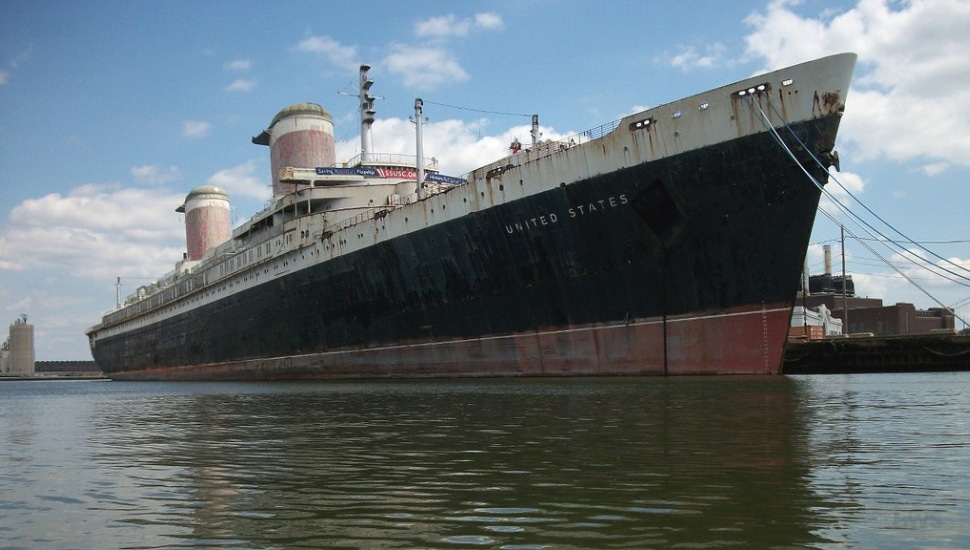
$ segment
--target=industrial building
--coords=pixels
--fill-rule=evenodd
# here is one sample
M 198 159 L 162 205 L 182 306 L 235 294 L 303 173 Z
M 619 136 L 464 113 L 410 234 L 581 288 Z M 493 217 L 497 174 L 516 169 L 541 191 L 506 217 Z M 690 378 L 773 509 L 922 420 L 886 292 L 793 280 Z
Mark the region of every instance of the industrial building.
M 0 351 L 0 374 L 33 374 L 35 370 L 34 327 L 27 322 L 27 316 L 23 314 L 9 326 L 9 338 L 4 342 Z
M 884 305 L 881 298 L 857 298 L 851 276 L 832 275 L 831 265 L 831 248 L 825 245 L 825 274 L 808 277 L 803 290 L 798 296 L 789 334 L 790 339 L 816 339 L 843 334 L 870 334 L 874 336 L 892 336 L 955 332 L 955 317 L 952 310 L 944 308 L 917 309 L 911 303 L 897 303 L 893 305 Z M 824 318 L 830 318 L 839 322 L 837 331 L 830 322 L 824 330 L 820 327 Z

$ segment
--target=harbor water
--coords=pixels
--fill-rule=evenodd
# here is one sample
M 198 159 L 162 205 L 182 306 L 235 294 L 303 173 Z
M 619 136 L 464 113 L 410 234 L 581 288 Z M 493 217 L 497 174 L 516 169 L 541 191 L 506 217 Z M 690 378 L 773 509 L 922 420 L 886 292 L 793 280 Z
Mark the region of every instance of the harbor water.
M 0 381 L 0 548 L 595 548 L 968 548 L 970 539 L 970 372 L 919 374 L 738 377 L 536 379 L 265 383 L 134 383 L 99 381 Z

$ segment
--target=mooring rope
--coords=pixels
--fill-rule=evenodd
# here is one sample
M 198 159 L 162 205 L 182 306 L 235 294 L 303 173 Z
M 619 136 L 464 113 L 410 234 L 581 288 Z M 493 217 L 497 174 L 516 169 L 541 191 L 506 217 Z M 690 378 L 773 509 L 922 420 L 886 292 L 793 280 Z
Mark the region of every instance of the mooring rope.
M 763 126 L 794 162 L 822 193 L 826 195 L 838 208 L 851 217 L 859 219 L 851 211 L 828 191 L 807 169 L 800 161 L 772 124 L 768 116 L 758 103 L 757 107 L 752 96 L 746 98 L 749 107 L 753 112 L 756 107 L 760 114 Z M 880 254 L 850 230 L 846 229 L 850 236 L 854 238 L 869 251 L 943 309 L 953 314 L 954 318 L 967 325 L 966 321 L 957 315 L 955 311 L 949 308 L 934 296 L 908 276 L 898 267 Z M 797 136 L 786 119 L 775 111 L 776 115 L 782 121 L 783 125 L 796 139 L 817 165 L 830 177 L 834 178 L 829 170 Z M 836 218 L 823 209 L 818 209 L 835 224 L 845 227 Z M 876 238 L 873 234 L 869 233 L 871 237 Z M 772 105 L 769 97 L 768 104 Z

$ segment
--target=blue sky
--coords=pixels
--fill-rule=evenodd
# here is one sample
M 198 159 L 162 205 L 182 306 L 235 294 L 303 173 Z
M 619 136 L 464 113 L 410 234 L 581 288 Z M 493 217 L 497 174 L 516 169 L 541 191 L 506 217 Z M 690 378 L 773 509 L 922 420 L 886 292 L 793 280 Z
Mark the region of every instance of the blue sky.
M 173 211 L 194 186 L 213 183 L 229 190 L 237 224 L 263 207 L 270 195 L 268 149 L 250 143 L 282 107 L 299 102 L 318 102 L 334 115 L 338 160 L 350 159 L 360 148 L 355 98 L 358 64 L 370 63 L 379 119 L 373 130 L 376 151 L 413 153 L 413 129 L 408 121 L 416 96 L 425 99 L 425 154 L 439 158 L 444 173 L 458 176 L 505 153 L 513 136 L 528 141 L 528 114 L 538 113 L 544 137 L 555 138 L 598 126 L 630 113 L 775 68 L 846 50 L 860 54 L 838 144 L 842 170 L 829 190 L 854 213 L 926 261 L 917 263 L 877 242 L 827 198 L 822 205 L 836 220 L 820 214 L 807 261 L 813 275 L 823 271 L 822 244 L 833 244 L 838 272 L 840 223 L 847 227 L 846 260 L 858 294 L 926 307 L 955 306 L 959 316 L 970 320 L 970 228 L 967 214 L 970 149 L 970 2 L 955 0 L 914 1 L 864 0 L 613 1 L 349 2 L 192 2 L 0 0 L 0 326 L 25 312 L 35 327 L 37 360 L 89 360 L 85 329 L 115 304 L 116 277 L 122 277 L 122 296 L 172 269 L 185 248 L 182 216 Z

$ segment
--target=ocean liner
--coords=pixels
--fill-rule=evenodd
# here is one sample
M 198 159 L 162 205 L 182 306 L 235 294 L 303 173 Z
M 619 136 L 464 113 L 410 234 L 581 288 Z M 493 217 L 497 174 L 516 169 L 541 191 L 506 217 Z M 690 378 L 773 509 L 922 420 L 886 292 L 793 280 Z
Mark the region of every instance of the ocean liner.
M 227 380 L 495 376 L 669 375 L 779 372 L 793 305 L 821 191 L 839 157 L 833 149 L 856 56 L 839 54 L 782 69 L 653 108 L 562 140 L 540 141 L 534 116 L 532 144 L 513 142 L 508 155 L 458 178 L 440 174 L 435 159 L 425 160 L 421 140 L 422 100 L 415 100 L 416 155 L 373 153 L 371 132 L 375 111 L 367 65 L 360 69 L 361 155 L 349 163 L 334 163 L 333 120 L 323 107 L 308 102 L 284 108 L 252 142 L 270 148 L 274 196 L 267 208 L 231 230 L 227 193 L 210 185 L 191 190 L 179 210 L 185 213 L 188 252 L 171 273 L 139 289 L 87 331 L 93 358 L 111 379 Z

